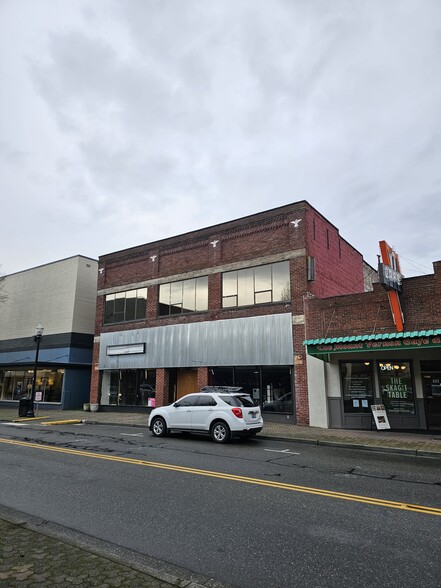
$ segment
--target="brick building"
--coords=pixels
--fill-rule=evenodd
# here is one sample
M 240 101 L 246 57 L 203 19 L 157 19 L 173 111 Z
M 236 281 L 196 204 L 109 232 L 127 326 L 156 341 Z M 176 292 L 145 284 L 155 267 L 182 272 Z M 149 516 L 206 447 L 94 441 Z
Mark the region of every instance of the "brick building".
M 285 206 L 184 234 L 101 256 L 99 262 L 96 322 L 91 392 L 91 402 L 100 404 L 103 410 L 138 410 L 142 407 L 166 404 L 207 384 L 243 386 L 263 408 L 267 415 L 308 425 L 309 415 L 306 362 L 304 305 L 307 298 L 359 293 L 369 289 L 375 271 L 363 261 L 362 255 L 340 236 L 338 230 L 305 200 Z
M 404 321 L 404 331 L 397 332 L 392 315 L 387 292 L 379 283 L 375 284 L 372 291 L 359 294 L 332 297 L 325 299 L 308 299 L 305 304 L 308 378 L 310 422 L 316 426 L 336 428 L 372 428 L 370 404 L 385 404 L 391 429 L 441 430 L 441 261 L 434 262 L 434 273 L 402 280 L 401 305 Z

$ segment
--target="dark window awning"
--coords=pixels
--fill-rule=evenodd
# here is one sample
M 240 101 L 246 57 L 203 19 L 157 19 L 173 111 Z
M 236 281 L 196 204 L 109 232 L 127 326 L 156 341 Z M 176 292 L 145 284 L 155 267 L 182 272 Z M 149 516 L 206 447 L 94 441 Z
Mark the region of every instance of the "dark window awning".
M 441 328 L 434 329 L 408 332 L 400 332 L 376 334 L 367 334 L 363 335 L 313 339 L 303 341 L 303 345 L 307 346 L 307 353 L 325 359 L 325 356 L 331 353 L 359 352 L 363 352 L 387 350 L 391 351 L 395 350 L 428 348 L 431 347 L 441 347 Z

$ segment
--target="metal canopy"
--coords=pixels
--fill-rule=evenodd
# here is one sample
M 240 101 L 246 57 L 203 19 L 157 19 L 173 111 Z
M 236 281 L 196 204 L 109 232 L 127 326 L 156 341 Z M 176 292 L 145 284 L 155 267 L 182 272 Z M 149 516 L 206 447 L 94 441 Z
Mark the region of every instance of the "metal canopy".
M 347 343 L 376 340 L 382 340 L 403 339 L 425 337 L 431 337 L 441 335 L 441 328 L 427 330 L 402 332 L 375 334 L 367 334 L 363 335 L 313 339 L 303 341 L 303 345 L 324 345 L 338 343 Z

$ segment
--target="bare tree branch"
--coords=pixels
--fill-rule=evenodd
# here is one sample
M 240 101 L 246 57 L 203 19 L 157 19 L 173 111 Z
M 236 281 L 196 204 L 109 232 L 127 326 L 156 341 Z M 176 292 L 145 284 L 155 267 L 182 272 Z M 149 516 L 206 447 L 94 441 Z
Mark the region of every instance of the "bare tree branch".
M 5 276 L 2 274 L 0 274 L 0 305 L 4 303 L 8 299 L 8 295 L 6 294 L 4 290 L 5 286 Z

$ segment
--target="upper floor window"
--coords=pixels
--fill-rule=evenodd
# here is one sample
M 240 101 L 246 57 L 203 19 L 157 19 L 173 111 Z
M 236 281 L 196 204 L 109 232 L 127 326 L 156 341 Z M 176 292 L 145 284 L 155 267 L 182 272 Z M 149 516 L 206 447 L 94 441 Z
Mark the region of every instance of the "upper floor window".
M 268 303 L 282 301 L 290 301 L 290 295 L 289 262 L 286 261 L 277 263 L 224 273 L 222 277 L 223 279 L 223 292 L 222 305 L 224 308 Z
M 159 315 L 164 316 L 199 311 L 204 311 L 208 309 L 208 276 L 159 285 Z
M 105 300 L 104 324 L 110 324 L 141 319 L 145 319 L 146 313 L 147 287 L 138 289 L 106 295 Z

